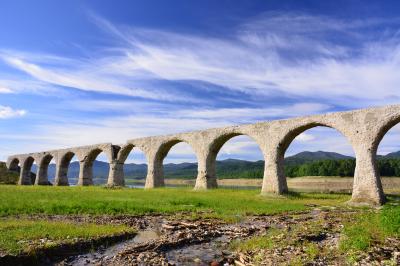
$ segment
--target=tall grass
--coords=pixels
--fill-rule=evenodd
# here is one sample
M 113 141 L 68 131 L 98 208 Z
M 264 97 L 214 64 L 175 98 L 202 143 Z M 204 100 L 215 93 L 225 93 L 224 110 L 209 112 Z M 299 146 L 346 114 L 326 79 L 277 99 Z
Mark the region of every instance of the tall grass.
M 400 207 L 396 206 L 385 206 L 382 210 L 375 212 L 368 211 L 361 215 L 354 221 L 345 225 L 343 232 L 343 236 L 340 243 L 340 249 L 345 252 L 351 252 L 364 251 L 371 247 L 376 242 L 383 242 L 388 237 L 400 237 Z
M 250 190 L 237 190 L 219 189 L 199 192 L 186 188 L 167 188 L 147 190 L 139 189 L 108 189 L 100 187 L 48 187 L 26 186 L 0 186 L 0 216 L 20 214 L 33 214 L 37 213 L 46 214 L 134 214 L 163 213 L 172 213 L 181 211 L 196 212 L 212 212 L 217 215 L 224 216 L 231 216 L 251 214 L 268 214 L 306 209 L 306 204 L 332 205 L 341 204 L 349 199 L 349 195 L 321 194 L 308 194 L 304 193 L 291 195 L 287 197 L 272 198 L 259 196 L 260 191 Z

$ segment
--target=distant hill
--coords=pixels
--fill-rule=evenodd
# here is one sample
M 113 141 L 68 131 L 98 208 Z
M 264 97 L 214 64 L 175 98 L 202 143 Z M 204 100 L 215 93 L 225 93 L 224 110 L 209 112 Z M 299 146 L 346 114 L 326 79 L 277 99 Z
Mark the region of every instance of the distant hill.
M 384 156 L 381 157 L 386 158 L 395 159 L 400 158 L 400 151 L 398 151 L 396 152 L 390 153 Z
M 333 152 L 318 151 L 316 152 L 304 151 L 292 156 L 285 158 L 285 164 L 288 165 L 297 165 L 310 162 L 324 160 L 337 160 L 350 159 L 354 159 L 354 157 L 348 156 Z

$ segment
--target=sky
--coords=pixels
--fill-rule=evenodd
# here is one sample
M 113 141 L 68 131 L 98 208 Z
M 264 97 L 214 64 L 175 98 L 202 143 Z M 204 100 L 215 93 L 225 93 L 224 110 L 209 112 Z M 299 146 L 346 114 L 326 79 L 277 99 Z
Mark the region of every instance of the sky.
M 3 0 L 0 4 L 0 160 L 4 160 L 11 154 L 40 151 L 106 142 L 121 144 L 132 138 L 174 133 L 225 126 L 399 103 L 400 65 L 400 3 L 396 1 L 245 1 L 238 0 L 161 1 L 83 1 L 37 1 Z M 314 151 L 323 150 L 352 155 L 353 151 L 346 139 L 333 129 L 316 128 L 307 131 L 298 137 L 289 148 L 287 156 L 305 150 Z M 262 157 L 257 145 L 248 137 L 238 137 L 229 141 L 221 150 L 218 159 L 235 158 L 258 160 Z M 389 132 L 380 145 L 378 153 L 383 154 L 400 150 L 400 127 L 395 127 Z M 188 145 L 178 143 L 170 152 L 166 162 L 195 161 L 195 156 Z M 139 154 L 128 159 L 143 161 L 143 156 Z

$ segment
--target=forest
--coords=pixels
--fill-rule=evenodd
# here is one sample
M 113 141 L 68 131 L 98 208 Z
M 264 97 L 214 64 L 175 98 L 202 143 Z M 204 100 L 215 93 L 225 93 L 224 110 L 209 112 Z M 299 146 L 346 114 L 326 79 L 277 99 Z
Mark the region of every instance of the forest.
M 299 164 L 293 164 L 285 165 L 285 175 L 288 177 L 317 176 L 334 176 L 349 177 L 354 176 L 355 167 L 356 163 L 355 159 L 344 159 L 340 160 L 321 160 Z M 219 178 L 263 178 L 263 166 L 257 163 L 253 169 L 242 169 L 244 170 L 236 169 L 234 171 L 227 169 L 216 170 Z M 378 160 L 378 168 L 381 176 L 390 177 L 400 177 L 400 159 L 382 158 Z

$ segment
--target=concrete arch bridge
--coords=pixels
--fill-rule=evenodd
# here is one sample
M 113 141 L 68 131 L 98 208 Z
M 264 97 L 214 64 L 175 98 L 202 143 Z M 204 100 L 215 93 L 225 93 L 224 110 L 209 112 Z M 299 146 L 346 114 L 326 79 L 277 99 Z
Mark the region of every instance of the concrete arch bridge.
M 198 165 L 198 171 L 195 189 L 217 188 L 216 163 L 216 157 L 224 143 L 235 136 L 244 135 L 251 137 L 259 146 L 265 161 L 265 165 L 262 189 L 262 194 L 272 193 L 277 194 L 285 194 L 288 190 L 287 182 L 284 173 L 284 155 L 291 142 L 301 133 L 311 128 L 320 126 L 336 129 L 347 139 L 352 146 L 356 156 L 356 165 L 351 202 L 378 205 L 383 204 L 385 200 L 380 177 L 377 168 L 376 154 L 379 143 L 387 132 L 400 121 L 400 105 L 389 106 L 309 116 L 283 120 L 279 120 L 204 130 L 161 136 L 155 136 L 129 140 L 124 145 L 115 145 L 108 143 L 72 148 L 8 156 L 7 167 L 11 170 L 20 169 L 19 185 L 31 185 L 31 167 L 35 161 L 37 168 L 35 185 L 48 184 L 47 170 L 50 163 L 54 158 L 56 162 L 56 173 L 54 185 L 59 186 L 68 185 L 67 170 L 73 156 L 78 158 L 80 166 L 78 185 L 93 185 L 93 162 L 102 151 L 106 154 L 110 165 L 108 180 L 108 186 L 124 186 L 124 178 L 123 165 L 132 149 L 137 148 L 144 152 L 148 166 L 145 188 L 164 187 L 163 161 L 172 147 L 178 143 L 184 142 L 190 145 L 196 154 Z

